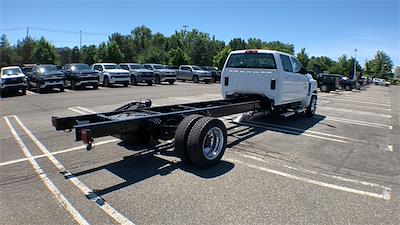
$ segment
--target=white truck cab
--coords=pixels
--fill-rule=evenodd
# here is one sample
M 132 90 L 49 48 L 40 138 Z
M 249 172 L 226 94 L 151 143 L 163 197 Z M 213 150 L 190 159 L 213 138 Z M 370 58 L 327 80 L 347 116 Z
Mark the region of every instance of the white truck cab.
M 15 66 L 11 66 L 9 67 L 5 67 L 1 68 L 0 75 L 0 95 L 1 95 L 6 92 L 13 91 L 17 91 L 21 90 L 22 94 L 24 95 L 26 94 L 27 84 L 27 79 L 20 68 L 21 67 Z
M 128 86 L 130 82 L 130 74 L 128 70 L 121 69 L 121 67 L 114 63 L 95 63 L 90 67 L 94 70 L 98 71 L 100 83 L 104 86 L 110 87 L 113 84 L 123 84 L 124 86 Z
M 240 50 L 231 52 L 225 63 L 221 76 L 221 91 L 224 99 L 234 98 L 241 95 L 257 95 L 271 100 L 271 107 L 276 108 L 284 109 L 284 111 L 291 110 L 304 111 L 308 108 L 312 107 L 313 113 L 315 113 L 317 97 L 317 84 L 310 74 L 308 74 L 299 61 L 293 56 L 289 54 L 277 51 L 269 50 Z

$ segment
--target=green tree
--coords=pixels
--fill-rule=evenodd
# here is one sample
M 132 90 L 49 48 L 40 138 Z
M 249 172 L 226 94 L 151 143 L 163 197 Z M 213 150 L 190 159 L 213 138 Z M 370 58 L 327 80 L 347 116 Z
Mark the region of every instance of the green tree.
M 370 69 L 373 75 L 373 77 L 386 78 L 388 78 L 388 76 L 391 72 L 393 67 L 393 63 L 389 56 L 385 53 L 382 51 L 378 51 L 372 60 L 369 61 Z
M 81 62 L 81 53 L 80 49 L 76 46 L 71 50 L 71 54 L 70 61 L 73 63 L 77 63 Z
M 298 54 L 297 52 L 297 58 L 304 67 L 307 68 L 310 60 L 309 55 L 305 52 L 305 48 L 302 48 Z
M 112 41 L 116 43 L 124 56 L 123 62 L 130 62 L 135 61 L 137 52 L 135 48 L 135 46 L 132 35 L 123 35 L 119 33 L 115 33 L 110 36 L 109 39 L 110 43 Z
M 168 52 L 169 59 L 168 64 L 170 65 L 177 66 L 186 64 L 190 64 L 190 57 L 180 48 L 175 48 L 177 49 L 173 49 Z
M 255 38 L 249 38 L 247 42 L 247 44 L 246 48 L 251 49 L 262 49 L 263 47 L 263 43 L 261 39 Z
M 117 43 L 113 41 L 112 41 L 107 44 L 108 56 L 108 61 L 116 63 L 120 63 L 123 62 L 124 56 L 121 51 Z
M 95 45 L 88 45 L 90 46 L 83 45 L 81 49 L 81 60 L 82 62 L 87 64 L 90 65 L 96 62 L 96 58 L 95 60 L 97 50 Z
M 96 52 L 94 58 L 95 61 L 98 62 L 107 62 L 108 60 L 108 48 L 106 44 L 106 43 L 102 42 L 104 43 L 102 43 L 97 47 Z
M 235 38 L 231 40 L 228 45 L 229 45 L 230 49 L 235 50 L 242 50 L 247 48 L 247 46 L 246 41 L 240 38 Z
M 36 42 L 33 38 L 29 37 L 27 37 L 22 40 L 23 41 L 18 41 L 17 44 L 17 53 L 19 56 L 19 60 L 18 64 L 22 65 L 23 64 L 29 64 L 33 63 L 33 53 L 36 43 Z
M 15 65 L 17 64 L 17 58 L 18 58 L 15 50 L 10 44 L 6 35 L 4 34 L 3 34 L 0 39 L 0 66 L 4 66 Z
M 280 41 L 270 41 L 272 42 L 267 42 L 265 43 L 263 48 L 271 50 L 274 50 L 283 52 L 294 55 L 294 44 L 284 43 Z
M 232 50 L 228 47 L 227 47 L 223 49 L 218 53 L 218 54 L 214 56 L 213 61 L 213 66 L 215 66 L 219 68 L 220 69 L 222 69 L 225 63 L 225 62 L 231 51 Z
M 55 47 L 50 43 L 43 37 L 37 42 L 33 51 L 33 55 L 32 58 L 34 63 L 41 64 L 60 64 L 60 60 L 56 51 Z
M 56 51 L 60 59 L 61 64 L 66 64 L 71 63 L 71 49 L 67 47 L 63 48 L 57 48 Z

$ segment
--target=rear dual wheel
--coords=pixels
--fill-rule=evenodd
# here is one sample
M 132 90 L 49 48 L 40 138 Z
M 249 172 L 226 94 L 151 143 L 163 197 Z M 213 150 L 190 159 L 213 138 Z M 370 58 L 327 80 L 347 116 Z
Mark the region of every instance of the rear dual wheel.
M 225 151 L 227 142 L 227 134 L 225 125 L 222 121 L 212 117 L 203 117 L 199 115 L 191 115 L 182 120 L 177 129 L 175 136 L 175 150 L 177 154 L 182 160 L 182 162 L 190 162 L 199 167 L 207 168 L 212 166 L 220 161 Z

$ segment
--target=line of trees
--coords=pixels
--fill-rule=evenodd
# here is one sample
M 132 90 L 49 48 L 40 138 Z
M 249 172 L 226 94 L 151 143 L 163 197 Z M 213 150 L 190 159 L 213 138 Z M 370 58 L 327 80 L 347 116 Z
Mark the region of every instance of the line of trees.
M 85 45 L 80 49 L 76 46 L 72 48 L 57 48 L 43 37 L 37 40 L 30 37 L 19 40 L 16 45 L 11 46 L 5 34 L 0 37 L 0 66 L 29 64 L 36 63 L 66 64 L 73 62 L 80 62 L 90 64 L 97 62 L 134 62 L 143 63 L 148 62 L 166 64 L 176 66 L 184 64 L 213 65 L 221 69 L 230 51 L 241 49 L 266 49 L 277 50 L 295 55 L 295 48 L 293 44 L 276 41 L 267 42 L 257 38 L 250 38 L 246 40 L 239 38 L 234 38 L 227 44 L 206 33 L 194 29 L 190 31 L 177 31 L 168 38 L 160 33 L 153 33 L 147 26 L 140 26 L 132 30 L 130 34 L 113 33 L 107 41 L 97 45 Z M 321 72 L 341 74 L 348 76 L 352 76 L 355 58 L 344 55 L 339 57 L 337 61 L 325 56 L 310 56 L 303 47 L 296 55 L 301 63 L 309 70 L 314 70 L 317 66 Z M 357 61 L 357 70 L 360 74 L 385 78 L 391 75 L 393 64 L 389 56 L 382 51 L 378 51 L 374 58 L 366 61 L 363 68 Z

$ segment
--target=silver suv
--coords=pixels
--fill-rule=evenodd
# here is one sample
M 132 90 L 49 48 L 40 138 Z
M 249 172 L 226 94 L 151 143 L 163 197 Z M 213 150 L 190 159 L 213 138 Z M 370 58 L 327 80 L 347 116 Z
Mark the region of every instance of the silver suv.
M 98 71 L 100 83 L 104 86 L 110 87 L 113 84 L 123 84 L 125 87 L 129 85 L 130 79 L 129 71 L 120 68 L 117 64 L 113 63 L 96 63 L 91 66 L 93 70 L 94 70 Z
M 171 69 L 169 69 L 165 66 L 160 64 L 144 64 L 144 67 L 147 69 L 154 71 L 155 75 L 155 83 L 157 84 L 161 84 L 161 82 L 167 82 L 172 85 L 176 80 L 176 71 Z
M 135 63 L 120 63 L 119 66 L 124 69 L 129 71 L 130 73 L 131 83 L 132 85 L 136 85 L 139 83 L 146 83 L 150 86 L 152 85 L 155 78 L 154 72 L 151 70 L 146 69 L 143 65 Z
M 189 80 L 193 81 L 195 83 L 200 83 L 198 82 L 203 81 L 206 83 L 210 83 L 210 82 L 212 79 L 212 75 L 210 71 L 206 71 L 199 67 L 200 66 L 190 65 L 181 65 L 179 68 L 177 76 L 177 79 L 184 81 Z

